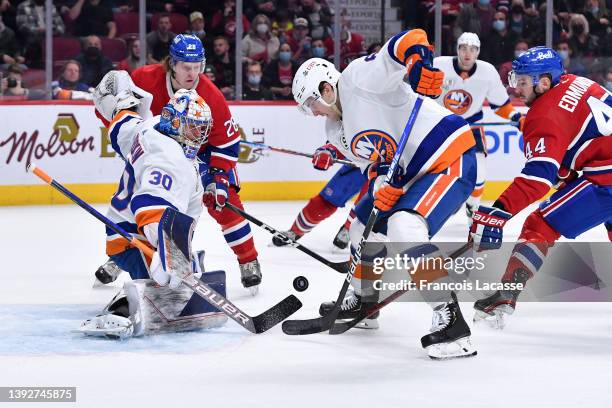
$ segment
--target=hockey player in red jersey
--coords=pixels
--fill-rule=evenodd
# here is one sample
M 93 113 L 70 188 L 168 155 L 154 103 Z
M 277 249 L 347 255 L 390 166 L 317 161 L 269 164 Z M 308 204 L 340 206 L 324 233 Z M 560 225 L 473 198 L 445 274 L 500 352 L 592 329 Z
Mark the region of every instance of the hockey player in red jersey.
M 220 225 L 226 241 L 237 257 L 241 273 L 241 280 L 244 287 L 249 288 L 254 295 L 262 277 L 255 247 L 249 223 L 242 217 L 224 207 L 226 200 L 237 207 L 243 208 L 239 195 L 240 185 L 235 166 L 238 158 L 240 137 L 238 124 L 232 116 L 224 96 L 203 72 L 205 61 L 205 52 L 201 41 L 195 36 L 182 34 L 175 37 L 170 46 L 169 56 L 159 64 L 147 65 L 135 70 L 131 75 L 135 84 L 153 95 L 151 111 L 154 116 L 160 114 L 163 107 L 178 89 L 195 89 L 198 94 L 205 98 L 212 112 L 213 124 L 208 140 L 203 144 L 198 155 L 200 162 L 200 172 L 205 190 L 203 200 L 209 213 Z M 113 268 L 105 264 L 95 273 L 98 278 L 105 278 L 104 270 Z
M 543 196 L 553 187 L 558 190 L 526 219 L 501 282 L 525 284 L 542 265 L 548 250 L 561 235 L 570 239 L 604 222 L 610 235 L 612 228 L 612 145 L 607 137 L 612 134 L 612 95 L 592 80 L 574 75 L 563 75 L 562 59 L 554 50 L 544 47 L 535 47 L 522 54 L 512 63 L 513 69 L 510 75 L 510 82 L 526 105 L 530 107 L 524 122 L 524 151 L 527 161 L 521 173 L 491 207 L 481 206 L 474 215 L 471 236 L 478 249 L 499 248 L 502 242 L 503 227 L 510 218 Z M 503 316 L 514 311 L 520 290 L 512 291 L 497 291 L 492 295 L 475 303 L 476 320 L 485 318 L 503 327 Z

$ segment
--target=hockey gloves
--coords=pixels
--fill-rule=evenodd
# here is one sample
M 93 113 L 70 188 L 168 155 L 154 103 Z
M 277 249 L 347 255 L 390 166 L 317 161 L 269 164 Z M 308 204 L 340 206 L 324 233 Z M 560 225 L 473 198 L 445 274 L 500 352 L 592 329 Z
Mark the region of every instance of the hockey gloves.
M 516 123 L 516 126 L 520 132 L 523 132 L 525 119 L 525 115 L 524 115 L 519 112 L 517 112 L 510 117 L 510 120 Z
M 324 171 L 328 169 L 332 166 L 337 158 L 344 158 L 337 148 L 330 143 L 326 144 L 327 145 L 322 146 L 316 150 L 313 156 L 312 161 L 313 166 L 315 169 Z
M 210 209 L 214 209 L 220 212 L 229 196 L 229 181 L 228 174 L 223 170 L 215 168 L 210 168 L 204 177 L 204 181 L 205 189 L 203 197 L 203 201 L 206 207 Z
M 432 66 L 432 53 L 430 49 L 422 45 L 416 45 L 409 48 L 406 52 L 407 57 L 405 63 L 407 69 L 408 81 L 413 90 L 419 94 L 435 98 L 441 95 L 444 78 L 444 73 Z
M 374 206 L 382 211 L 388 211 L 392 209 L 403 194 L 404 194 L 402 178 L 403 172 L 401 166 L 398 166 L 391 183 L 385 182 L 386 175 L 390 164 L 382 163 L 374 163 L 368 167 L 368 177 L 371 181 L 370 188 L 371 194 L 374 199 Z
M 474 248 L 478 251 L 493 249 L 497 249 L 501 247 L 503 239 L 503 228 L 505 224 L 513 215 L 496 207 L 489 207 L 481 205 L 473 214 L 472 223 L 470 230 L 470 238 L 474 243 Z

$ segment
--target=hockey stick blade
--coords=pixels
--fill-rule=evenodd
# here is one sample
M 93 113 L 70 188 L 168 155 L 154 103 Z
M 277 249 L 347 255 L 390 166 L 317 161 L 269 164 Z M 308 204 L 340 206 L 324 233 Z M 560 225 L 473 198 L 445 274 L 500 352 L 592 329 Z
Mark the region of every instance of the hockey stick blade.
M 294 295 L 290 295 L 276 305 L 257 316 L 253 317 L 253 321 L 255 329 L 255 333 L 261 333 L 266 331 L 289 317 L 303 306 L 298 298 Z
M 361 311 L 357 317 L 349 321 L 343 322 L 336 322 L 330 329 L 329 333 L 332 335 L 342 334 L 352 328 L 384 307 L 396 300 L 408 291 L 408 289 L 403 289 L 395 292 L 382 301 L 371 305 Z M 468 242 L 458 249 L 449 255 L 449 258 L 454 259 L 473 247 L 473 242 Z
M 331 322 L 329 319 L 325 319 L 325 317 L 316 318 L 304 320 L 288 320 L 283 322 L 282 326 L 282 330 L 285 334 L 290 335 L 304 335 L 320 333 L 329 330 L 331 326 Z

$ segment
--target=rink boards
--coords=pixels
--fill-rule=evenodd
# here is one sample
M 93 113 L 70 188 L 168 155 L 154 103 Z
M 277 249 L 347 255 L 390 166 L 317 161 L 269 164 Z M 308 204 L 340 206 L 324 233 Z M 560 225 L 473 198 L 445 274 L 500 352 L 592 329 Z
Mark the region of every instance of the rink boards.
M 0 205 L 48 204 L 65 203 L 65 199 L 26 172 L 28 162 L 34 162 L 89 202 L 107 202 L 114 191 L 123 169 L 123 161 L 113 152 L 106 130 L 94 114 L 93 105 L 87 102 L 50 103 L 40 102 L 17 102 L 0 105 L 0 116 L 3 127 L 0 132 Z M 272 152 L 259 152 L 242 147 L 238 167 L 242 187 L 241 195 L 244 200 L 297 200 L 306 199 L 317 193 L 333 173 L 335 166 L 326 172 L 314 170 L 308 158 Z M 229 104 L 232 114 L 240 126 L 243 137 L 250 141 L 262 142 L 271 146 L 311 153 L 325 142 L 323 118 L 305 118 L 292 103 L 256 103 L 243 102 Z M 488 179 L 484 194 L 486 199 L 495 199 L 521 169 L 524 162 L 520 133 L 512 126 L 491 126 L 485 129 L 489 148 Z M 499 118 L 486 106 L 484 122 L 500 122 Z

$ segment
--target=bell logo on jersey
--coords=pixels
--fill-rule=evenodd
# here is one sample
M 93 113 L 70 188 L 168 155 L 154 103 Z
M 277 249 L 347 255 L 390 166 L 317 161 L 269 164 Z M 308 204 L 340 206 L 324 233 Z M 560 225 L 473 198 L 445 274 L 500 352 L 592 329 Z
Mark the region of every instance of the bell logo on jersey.
M 358 133 L 353 138 L 351 144 L 351 152 L 356 156 L 372 162 L 391 162 L 397 149 L 397 142 L 389 135 L 381 130 L 370 129 Z
M 472 98 L 471 94 L 464 90 L 458 89 L 449 91 L 444 97 L 444 106 L 451 111 L 457 115 L 461 115 L 468 111 L 472 103 L 473 98 Z

